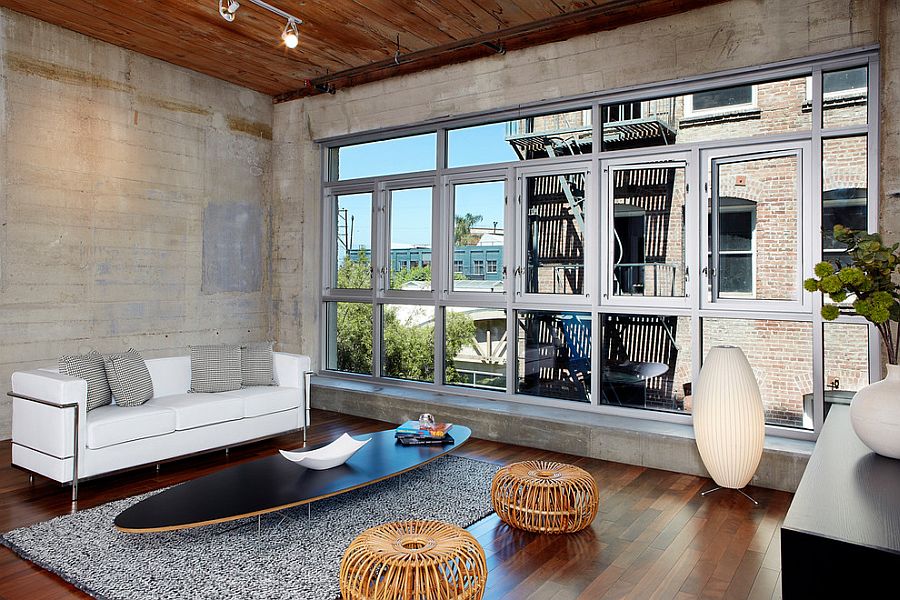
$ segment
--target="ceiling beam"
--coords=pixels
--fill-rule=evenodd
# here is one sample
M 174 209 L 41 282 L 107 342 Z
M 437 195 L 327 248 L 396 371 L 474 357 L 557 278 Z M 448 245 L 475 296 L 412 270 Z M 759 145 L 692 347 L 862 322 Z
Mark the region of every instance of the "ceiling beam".
M 564 40 L 576 36 L 610 30 L 627 25 L 651 20 L 723 2 L 727 0 L 608 0 L 599 5 L 454 42 L 378 61 L 308 80 L 304 88 L 276 95 L 273 100 L 278 103 L 321 94 L 416 72 L 464 62 L 503 52 Z

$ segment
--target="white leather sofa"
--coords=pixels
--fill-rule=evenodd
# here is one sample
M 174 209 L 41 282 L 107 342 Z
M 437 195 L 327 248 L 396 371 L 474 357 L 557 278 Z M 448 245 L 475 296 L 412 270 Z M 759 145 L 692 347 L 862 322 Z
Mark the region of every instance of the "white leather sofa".
M 12 464 L 62 483 L 72 482 L 73 501 L 77 499 L 78 480 L 141 465 L 152 464 L 190 454 L 234 445 L 301 429 L 305 440 L 309 417 L 307 397 L 310 360 L 307 356 L 275 352 L 274 365 L 278 386 L 250 387 L 222 393 L 186 393 L 190 386 L 190 356 L 181 356 L 145 360 L 153 382 L 154 397 L 143 405 L 134 407 L 105 406 L 86 412 L 87 381 L 64 375 L 51 368 L 17 372 L 12 375 L 13 416 L 12 431 Z

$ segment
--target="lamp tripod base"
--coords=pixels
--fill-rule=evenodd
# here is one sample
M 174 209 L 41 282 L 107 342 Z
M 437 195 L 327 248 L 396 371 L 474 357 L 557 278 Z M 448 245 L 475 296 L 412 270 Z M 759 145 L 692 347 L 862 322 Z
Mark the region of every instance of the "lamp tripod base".
M 733 489 L 742 495 L 749 500 L 755 505 L 758 506 L 760 503 L 750 496 L 741 489 L 731 488 L 724 488 L 720 486 L 717 486 L 709 490 L 703 492 L 702 491 L 700 495 L 704 497 L 714 492 L 724 489 Z

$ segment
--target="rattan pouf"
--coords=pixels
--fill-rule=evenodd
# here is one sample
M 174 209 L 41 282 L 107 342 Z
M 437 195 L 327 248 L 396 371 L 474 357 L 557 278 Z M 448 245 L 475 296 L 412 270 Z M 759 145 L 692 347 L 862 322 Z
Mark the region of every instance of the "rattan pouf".
M 494 509 L 500 518 L 509 525 L 527 531 L 545 533 L 569 533 L 578 531 L 590 525 L 597 513 L 599 504 L 597 484 L 591 475 L 581 468 L 562 463 L 542 461 L 526 461 L 510 464 L 500 469 L 493 479 L 491 494 Z
M 343 556 L 340 571 L 340 588 L 343 600 L 477 600 L 483 597 L 487 576 L 486 559 L 482 548 L 470 533 L 454 525 L 435 521 L 403 521 L 376 526 L 365 531 L 352 541 Z

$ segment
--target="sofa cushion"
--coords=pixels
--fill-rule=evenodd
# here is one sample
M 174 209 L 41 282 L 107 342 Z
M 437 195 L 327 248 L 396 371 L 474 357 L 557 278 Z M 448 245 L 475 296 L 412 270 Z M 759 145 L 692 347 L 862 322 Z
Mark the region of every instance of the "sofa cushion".
M 151 377 L 142 356 L 132 348 L 125 352 L 104 355 L 105 370 L 111 391 L 117 405 L 124 407 L 132 407 L 140 405 L 153 397 L 153 386 Z
M 156 398 L 152 400 L 151 404 L 158 407 L 164 407 L 172 410 L 175 415 L 175 430 L 185 430 L 243 418 L 244 409 L 242 400 L 222 393 L 213 394 L 203 393 L 187 393 Z
M 86 416 L 87 448 L 97 449 L 133 440 L 163 435 L 174 432 L 176 425 L 176 413 L 169 408 L 156 406 L 151 403 L 132 407 L 115 406 L 111 405 L 96 408 Z
M 256 386 L 230 392 L 226 392 L 222 394 L 238 399 L 243 403 L 243 417 L 255 417 L 297 408 L 300 406 L 300 390 L 296 388 Z
M 274 372 L 273 349 L 274 343 L 270 341 L 242 344 L 241 349 L 241 369 L 242 387 L 257 386 L 278 386 Z
M 87 354 L 79 355 L 63 355 L 58 359 L 59 374 L 75 377 L 86 380 L 87 384 L 86 410 L 90 411 L 101 406 L 109 405 L 112 401 L 112 396 L 106 373 L 103 356 L 98 351 L 93 351 Z
M 241 346 L 224 344 L 212 345 L 190 346 L 191 366 L 191 383 L 190 392 L 197 393 L 215 393 L 239 389 L 241 385 Z

